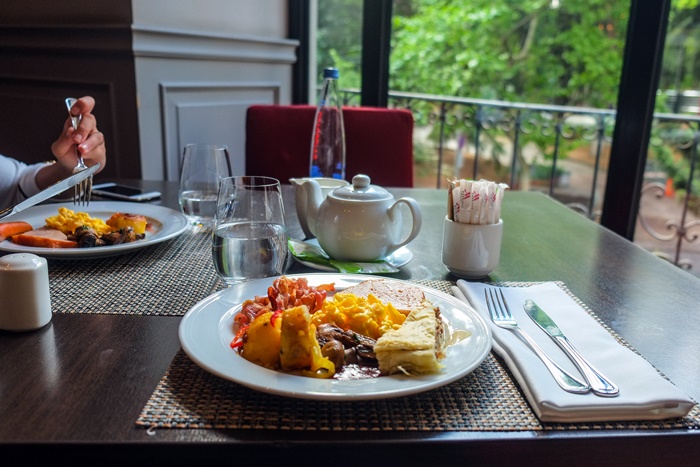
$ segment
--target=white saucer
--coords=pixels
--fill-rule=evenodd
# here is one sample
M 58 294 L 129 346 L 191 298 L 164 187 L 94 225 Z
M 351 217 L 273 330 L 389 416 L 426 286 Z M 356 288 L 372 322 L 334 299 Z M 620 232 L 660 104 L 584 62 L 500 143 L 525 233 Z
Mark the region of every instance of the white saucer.
M 397 268 L 400 268 L 412 260 L 413 254 L 407 246 L 405 246 L 400 248 L 384 259 L 388 263 Z M 296 261 L 308 267 L 318 270 L 328 272 L 333 272 L 338 273 L 337 269 L 332 267 L 303 260 L 293 257 Z M 320 248 L 317 239 L 313 238 L 314 239 L 304 240 L 304 243 L 308 243 Z

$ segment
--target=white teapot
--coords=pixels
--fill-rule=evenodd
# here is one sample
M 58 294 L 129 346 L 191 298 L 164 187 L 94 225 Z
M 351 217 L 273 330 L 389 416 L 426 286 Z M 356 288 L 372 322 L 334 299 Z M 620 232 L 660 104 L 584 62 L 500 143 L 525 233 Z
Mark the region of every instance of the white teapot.
M 360 174 L 353 177 L 351 185 L 339 187 L 330 192 L 324 200 L 320 186 L 313 178 L 305 180 L 302 185 L 307 194 L 307 224 L 311 231 L 317 238 L 320 246 L 332 259 L 344 261 L 371 261 L 384 258 L 411 241 L 418 235 L 423 221 L 419 205 L 414 199 L 407 197 L 397 200 L 384 188 L 370 184 L 369 176 Z M 409 235 L 402 241 L 403 225 L 401 211 L 402 204 L 407 206 L 412 215 L 412 226 Z
M 309 203 L 307 199 L 306 190 L 303 185 L 306 181 L 311 179 L 311 177 L 305 177 L 303 178 L 292 178 L 288 180 L 295 186 L 295 202 L 298 219 L 306 238 L 313 238 L 314 236 L 309 228 L 308 221 L 307 207 Z M 330 192 L 339 187 L 349 185 L 347 181 L 341 179 L 322 177 L 315 177 L 314 180 L 318 183 L 321 190 L 322 200 L 325 199 Z

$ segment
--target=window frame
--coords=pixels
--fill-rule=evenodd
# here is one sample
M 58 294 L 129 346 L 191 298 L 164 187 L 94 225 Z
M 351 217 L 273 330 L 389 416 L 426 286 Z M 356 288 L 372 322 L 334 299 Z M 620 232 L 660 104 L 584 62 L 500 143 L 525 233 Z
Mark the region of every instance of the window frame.
M 633 242 L 643 181 L 657 90 L 659 82 L 671 0 L 648 1 L 640 0 L 631 0 L 628 26 L 618 98 L 617 113 L 600 224 Z M 363 0 L 363 32 L 361 105 L 386 107 L 388 103 L 389 64 L 392 8 L 393 0 Z M 309 103 L 309 60 L 310 2 L 303 0 L 288 0 L 290 37 L 300 41 L 298 60 L 294 67 L 293 103 Z

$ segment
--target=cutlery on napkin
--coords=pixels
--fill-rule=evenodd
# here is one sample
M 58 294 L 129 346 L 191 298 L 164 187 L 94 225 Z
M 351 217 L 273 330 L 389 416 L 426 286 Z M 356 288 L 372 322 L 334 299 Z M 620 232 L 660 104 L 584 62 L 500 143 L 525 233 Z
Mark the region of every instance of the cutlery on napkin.
M 621 344 L 570 296 L 552 281 L 525 287 L 501 287 L 519 325 L 564 369 L 575 372 L 576 368 L 566 355 L 530 318 L 522 308 L 526 299 L 534 300 L 547 311 L 573 343 L 595 366 L 619 384 L 620 396 L 613 398 L 603 398 L 590 394 L 570 394 L 560 389 L 535 354 L 510 331 L 499 328 L 492 323 L 486 307 L 483 290 L 491 285 L 458 280 L 454 291 L 456 296 L 470 303 L 488 323 L 493 333 L 493 348 L 505 361 L 539 419 L 548 422 L 573 422 L 655 420 L 686 416 L 695 403 L 662 375 L 641 356 Z

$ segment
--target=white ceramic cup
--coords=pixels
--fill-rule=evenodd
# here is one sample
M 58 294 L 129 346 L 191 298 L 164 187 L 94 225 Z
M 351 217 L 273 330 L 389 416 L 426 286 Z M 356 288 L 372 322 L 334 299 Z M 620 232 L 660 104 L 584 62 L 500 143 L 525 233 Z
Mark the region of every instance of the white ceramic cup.
M 312 177 L 305 177 L 303 178 L 292 178 L 289 180 L 295 187 L 295 202 L 298 219 L 304 233 L 307 239 L 314 238 L 314 236 L 309 229 L 307 217 L 307 198 L 306 191 L 301 185 Z M 324 200 L 330 192 L 341 186 L 349 185 L 349 182 L 339 179 L 324 177 L 313 177 L 319 184 L 322 194 Z
M 458 277 L 468 279 L 480 279 L 486 277 L 499 265 L 503 226 L 502 220 L 495 224 L 470 224 L 455 222 L 451 220 L 446 216 L 444 220 L 442 262 L 452 274 Z
M 11 331 L 28 331 L 38 329 L 49 323 L 52 317 L 49 287 L 48 267 L 46 259 L 30 253 L 17 253 L 0 257 L 0 329 Z

